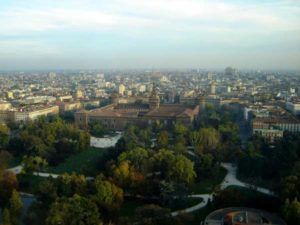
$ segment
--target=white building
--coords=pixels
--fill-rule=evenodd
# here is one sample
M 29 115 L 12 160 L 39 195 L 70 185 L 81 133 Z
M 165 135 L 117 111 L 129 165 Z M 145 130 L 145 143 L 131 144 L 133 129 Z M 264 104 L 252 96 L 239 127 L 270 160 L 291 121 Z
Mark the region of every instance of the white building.
M 300 115 L 300 102 L 286 102 L 286 109 L 295 115 Z
M 120 84 L 118 88 L 118 92 L 120 95 L 124 95 L 124 93 L 126 89 L 126 87 L 122 84 Z

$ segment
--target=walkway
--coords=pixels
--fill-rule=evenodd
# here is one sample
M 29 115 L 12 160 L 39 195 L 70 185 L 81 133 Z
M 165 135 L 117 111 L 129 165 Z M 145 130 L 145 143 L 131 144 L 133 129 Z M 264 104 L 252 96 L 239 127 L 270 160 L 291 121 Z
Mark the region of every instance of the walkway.
M 223 190 L 229 187 L 230 186 L 237 186 L 246 188 L 250 188 L 262 193 L 273 196 L 275 196 L 274 192 L 270 190 L 252 185 L 250 184 L 239 181 L 236 176 L 237 172 L 237 168 L 230 163 L 221 163 L 221 166 L 225 168 L 228 172 L 224 179 L 220 185 L 221 190 Z M 190 195 L 187 197 L 196 198 L 200 198 L 203 200 L 198 204 L 188 208 L 172 212 L 170 216 L 176 216 L 183 213 L 190 213 L 198 210 L 205 207 L 208 203 L 208 199 L 212 200 L 214 192 L 209 194 Z

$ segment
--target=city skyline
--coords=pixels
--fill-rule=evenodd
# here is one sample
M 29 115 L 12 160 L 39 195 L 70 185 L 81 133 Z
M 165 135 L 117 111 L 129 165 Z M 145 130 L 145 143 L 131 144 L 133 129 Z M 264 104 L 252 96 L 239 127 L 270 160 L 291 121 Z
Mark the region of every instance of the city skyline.
M 49 1 L 31 0 L 26 2 L 12 1 L 0 4 L 0 47 L 1 51 L 0 60 L 0 68 L 5 70 L 40 69 L 63 69 L 158 68 L 223 68 L 229 65 L 243 69 L 300 69 L 299 63 L 300 55 L 300 31 L 299 27 L 300 17 L 300 3 L 296 1 L 228 1 L 224 2 L 216 1 L 135 1 L 110 1 L 106 3 L 88 0 L 63 1 Z

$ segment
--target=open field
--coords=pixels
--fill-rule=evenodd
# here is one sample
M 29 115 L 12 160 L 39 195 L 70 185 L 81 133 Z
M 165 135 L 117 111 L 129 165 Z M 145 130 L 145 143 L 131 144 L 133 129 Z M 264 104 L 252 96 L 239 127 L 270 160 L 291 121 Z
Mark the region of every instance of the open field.
M 191 185 L 190 189 L 190 193 L 193 194 L 203 194 L 210 193 L 213 191 L 214 187 L 220 184 L 224 179 L 227 173 L 227 171 L 225 168 L 221 167 L 220 167 L 218 171 L 216 172 L 215 176 L 209 177 L 211 178 L 206 178 L 195 183 Z
M 100 149 L 91 147 L 87 150 L 71 156 L 68 158 L 62 163 L 55 167 L 51 167 L 47 168 L 46 172 L 57 174 L 67 173 L 71 173 L 73 172 L 83 174 L 90 176 L 93 176 L 97 174 L 97 164 L 99 160 L 104 153 L 107 149 Z

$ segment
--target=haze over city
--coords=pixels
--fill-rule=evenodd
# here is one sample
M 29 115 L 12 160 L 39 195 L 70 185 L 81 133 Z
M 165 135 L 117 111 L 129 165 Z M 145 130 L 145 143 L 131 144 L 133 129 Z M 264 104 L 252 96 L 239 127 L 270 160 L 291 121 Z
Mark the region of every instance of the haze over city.
M 278 1 L 274 0 L 262 1 L 215 1 L 190 0 L 182 1 L 168 1 L 154 0 L 150 1 L 128 0 L 96 1 L 86 0 L 64 1 L 42 0 L 14 1 L 1 1 L 0 6 L 0 68 L 6 70 L 39 69 L 73 69 L 130 68 L 223 68 L 230 65 L 243 69 L 300 69 L 299 61 L 300 57 L 300 1 Z

